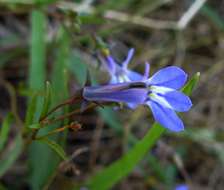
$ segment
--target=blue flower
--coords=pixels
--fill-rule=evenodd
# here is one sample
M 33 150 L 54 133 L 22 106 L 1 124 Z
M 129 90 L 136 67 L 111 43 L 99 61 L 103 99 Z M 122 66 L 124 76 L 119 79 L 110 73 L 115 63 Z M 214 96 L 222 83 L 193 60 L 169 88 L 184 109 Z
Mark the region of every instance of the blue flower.
M 171 66 L 160 70 L 148 79 L 141 82 L 126 82 L 95 87 L 84 87 L 83 92 L 83 96 L 86 100 L 90 101 L 103 102 L 122 102 L 127 104 L 130 108 L 134 108 L 141 104 L 145 104 L 149 106 L 156 121 L 166 128 L 172 131 L 178 132 L 184 130 L 184 125 L 181 119 L 177 116 L 176 112 L 186 112 L 191 108 L 192 104 L 190 98 L 178 90 L 184 85 L 187 79 L 187 74 L 181 69 L 175 66 Z
M 120 102 L 124 103 L 129 104 L 139 105 L 144 103 L 146 98 L 147 98 L 147 90 L 144 82 L 128 82 L 126 83 L 112 84 L 100 86 L 92 87 L 84 87 L 83 91 L 83 95 L 84 99 L 88 101 L 99 102 L 116 102 L 120 103 Z
M 147 85 L 148 92 L 148 96 L 145 102 L 145 104 L 151 108 L 153 116 L 154 116 L 155 120 L 163 126 L 173 131 L 178 132 L 183 130 L 184 126 L 182 121 L 177 115 L 174 111 L 181 112 L 186 112 L 191 108 L 192 104 L 190 98 L 182 93 L 183 92 L 178 91 L 185 83 L 187 79 L 187 74 L 181 69 L 175 66 L 170 66 L 156 72 L 152 77 L 145 81 Z
M 118 62 L 117 64 L 111 55 L 106 56 L 106 63 L 107 69 L 111 77 L 110 84 L 114 84 L 118 83 L 134 81 L 142 81 L 148 78 L 149 72 L 149 65 L 147 62 L 145 65 L 145 71 L 144 75 L 142 75 L 136 72 L 132 71 L 128 69 L 128 65 L 130 62 L 132 58 L 134 53 L 134 49 L 133 48 L 129 50 L 127 57 L 119 66 Z
M 176 185 L 175 190 L 189 190 L 188 186 L 184 184 L 182 184 L 177 186 Z
M 150 107 L 153 115 L 156 121 L 166 128 L 172 131 L 178 132 L 184 130 L 184 125 L 182 121 L 175 112 L 186 112 L 191 108 L 192 104 L 190 98 L 178 90 L 184 85 L 187 79 L 187 74 L 181 69 L 175 66 L 170 66 L 162 69 L 155 73 L 152 77 L 148 78 L 149 72 L 149 64 L 146 63 L 145 74 L 143 75 L 128 69 L 128 65 L 134 53 L 134 49 L 132 47 L 129 51 L 126 59 L 122 63 L 121 65 L 117 64 L 114 60 L 110 55 L 106 56 L 107 62 L 107 68 L 109 72 L 111 77 L 110 84 L 114 84 L 101 87 L 88 87 L 84 89 L 84 95 L 87 100 L 91 101 L 118 102 L 122 102 L 127 104 L 129 108 L 135 109 L 139 104 L 144 104 Z M 135 86 L 136 81 L 139 84 L 144 84 L 142 88 L 129 88 Z

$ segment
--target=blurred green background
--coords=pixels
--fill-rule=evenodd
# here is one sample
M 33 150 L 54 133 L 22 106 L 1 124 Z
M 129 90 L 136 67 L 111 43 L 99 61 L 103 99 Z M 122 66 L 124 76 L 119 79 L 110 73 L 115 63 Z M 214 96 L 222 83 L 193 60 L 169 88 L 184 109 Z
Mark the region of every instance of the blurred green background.
M 44 99 L 34 94 L 42 95 L 47 80 L 51 82 L 52 94 L 51 106 L 57 105 L 83 86 L 88 72 L 93 82 L 103 84 L 107 82 L 109 78 L 108 74 L 102 69 L 100 55 L 102 48 L 108 47 L 118 62 L 122 61 L 126 55 L 129 48 L 134 47 L 136 51 L 134 58 L 129 67 L 143 73 L 145 61 L 149 61 L 151 66 L 151 74 L 163 67 L 173 65 L 183 68 L 192 77 L 196 72 L 201 72 L 201 78 L 197 87 L 193 92 L 191 97 L 194 105 L 191 111 L 182 115 L 186 130 L 179 134 L 166 132 L 153 149 L 152 154 L 148 153 L 129 175 L 117 183 L 112 189 L 119 189 L 142 190 L 146 189 L 159 190 L 173 189 L 178 184 L 188 184 L 192 190 L 224 190 L 224 100 L 224 0 L 119 0 L 0 0 L 0 127 L 11 125 L 0 134 L 7 134 L 7 140 L 0 145 L 0 189 L 46 189 L 63 190 L 72 189 L 78 184 L 82 183 L 96 172 L 116 160 L 133 147 L 136 140 L 142 138 L 146 132 L 153 124 L 153 119 L 147 107 L 141 107 L 134 111 L 128 110 L 114 110 L 109 107 L 96 109 L 57 123 L 43 130 L 40 134 L 45 134 L 53 128 L 60 127 L 71 121 L 76 121 L 82 124 L 82 129 L 74 132 L 69 130 L 51 138 L 60 144 L 70 158 L 69 162 L 62 162 L 56 153 L 45 144 L 34 142 L 26 151 L 22 151 L 21 138 L 17 135 L 24 125 L 29 125 L 38 120 Z M 67 112 L 68 108 L 64 109 L 58 115 Z M 31 103 L 35 101 L 36 105 Z

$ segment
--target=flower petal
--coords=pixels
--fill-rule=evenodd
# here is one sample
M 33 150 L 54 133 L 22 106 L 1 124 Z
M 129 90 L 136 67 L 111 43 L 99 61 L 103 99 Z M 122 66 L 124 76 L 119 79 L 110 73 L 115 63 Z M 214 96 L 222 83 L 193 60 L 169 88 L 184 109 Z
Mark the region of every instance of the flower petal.
M 127 68 L 129 63 L 132 58 L 134 54 L 134 48 L 131 48 L 128 52 L 127 58 L 126 58 L 124 62 L 123 60 L 122 67 Z
M 145 69 L 144 74 L 142 80 L 147 80 L 149 76 L 150 69 L 150 65 L 147 61 L 145 64 Z
M 189 189 L 187 185 L 183 184 L 176 186 L 175 190 L 188 190 Z
M 183 70 L 178 67 L 174 66 L 170 66 L 160 70 L 153 75 L 147 82 L 148 85 L 154 85 L 167 87 L 175 89 L 178 89 L 182 87 L 185 83 L 187 79 L 187 75 Z
M 144 76 L 136 72 L 129 70 L 127 70 L 126 73 L 128 77 L 131 81 L 142 81 L 143 77 Z
M 108 71 L 111 75 L 112 77 L 115 73 L 116 65 L 117 65 L 113 58 L 111 56 L 107 56 L 106 58 L 107 62 L 107 67 Z
M 91 101 L 111 102 L 121 102 L 135 104 L 143 104 L 147 96 L 147 90 L 144 88 L 138 88 L 122 89 L 122 84 L 114 85 L 110 85 L 95 87 L 85 87 L 83 90 L 83 96 L 86 100 Z
M 144 75 L 138 73 L 127 69 L 126 71 L 128 78 L 132 81 L 144 81 L 148 79 L 149 75 L 150 66 L 147 62 L 145 64 L 145 68 Z
M 151 109 L 154 117 L 156 121 L 166 128 L 167 128 L 172 131 L 177 132 L 184 130 L 184 126 L 182 120 L 178 117 L 174 111 L 168 108 L 163 107 L 157 103 L 153 101 L 148 101 L 147 104 Z
M 175 90 L 173 91 L 168 92 L 163 95 L 162 95 L 168 103 L 175 111 L 182 112 L 188 111 L 192 106 L 192 103 L 189 97 L 178 91 Z
M 168 109 L 173 109 L 171 105 L 169 104 L 165 98 L 155 93 L 152 93 L 149 95 L 150 99 L 151 100 L 157 103 L 163 107 L 170 108 Z

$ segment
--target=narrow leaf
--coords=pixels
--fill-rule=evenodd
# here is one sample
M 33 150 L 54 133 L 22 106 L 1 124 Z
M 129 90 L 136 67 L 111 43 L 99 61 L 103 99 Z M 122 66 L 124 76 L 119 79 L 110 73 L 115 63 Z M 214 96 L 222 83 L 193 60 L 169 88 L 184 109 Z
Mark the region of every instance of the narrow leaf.
M 0 129 L 0 153 L 3 148 L 8 138 L 8 137 L 10 126 L 13 120 L 13 116 L 10 112 L 9 115 L 8 113 L 4 120 L 1 128 Z
M 182 90 L 183 92 L 184 93 L 189 96 L 193 91 L 196 87 L 199 81 L 200 76 L 200 72 L 197 72 L 188 82 L 183 88 Z
M 46 18 L 43 12 L 38 10 L 34 10 L 31 15 L 31 22 L 32 26 L 31 37 L 31 63 L 29 73 L 29 85 L 31 89 L 38 90 L 43 89 L 46 73 L 45 67 L 46 55 L 46 44 L 45 40 Z
M 29 71 L 29 88 L 36 92 L 44 89 L 44 83 L 46 76 L 46 30 L 47 19 L 43 11 L 39 10 L 33 10 L 31 13 L 31 52 L 30 50 L 31 57 L 31 61 Z M 49 167 L 44 166 L 45 159 L 48 158 L 51 151 L 49 148 L 35 142 L 33 142 L 29 148 L 29 162 L 30 168 L 29 175 L 30 184 L 32 189 L 35 190 L 41 189 L 41 187 L 44 183 L 46 179 L 49 174 Z M 38 97 L 36 104 L 35 112 L 29 114 L 34 115 L 30 118 L 33 118 L 31 123 L 31 119 L 27 119 L 26 123 L 32 124 L 34 120 L 37 122 L 40 116 L 42 105 L 42 99 Z M 43 174 L 43 167 L 45 171 Z M 41 154 L 41 160 L 39 157 Z
M 61 146 L 55 142 L 50 140 L 46 138 L 39 140 L 38 141 L 46 144 L 60 156 L 63 160 L 67 160 L 67 158 L 66 154 Z
M 38 123 L 34 123 L 34 124 L 27 126 L 31 129 L 36 129 L 41 128 L 41 125 Z
M 14 143 L 13 141 L 13 146 L 9 148 L 11 149 L 7 151 L 9 152 L 6 152 L 0 160 L 0 177 L 4 175 L 7 170 L 9 169 L 19 156 L 21 152 L 23 147 L 23 143 L 21 135 L 18 135 L 15 139 Z
M 41 114 L 41 118 L 45 116 L 47 113 L 49 109 L 51 102 L 51 87 L 50 82 L 47 81 L 46 84 L 46 88 L 44 101 L 42 110 Z
M 55 52 L 56 54 L 56 60 L 53 68 L 52 77 L 51 85 L 52 83 L 52 97 L 54 102 L 55 100 L 55 103 L 59 103 L 57 102 L 60 101 L 64 100 L 65 96 L 67 93 L 65 87 L 65 81 L 66 81 L 64 73 L 67 68 L 68 62 L 69 62 L 70 50 L 70 39 L 68 34 L 66 30 L 62 27 L 60 29 L 59 27 L 57 43 L 58 46 Z
M 26 114 L 25 123 L 25 127 L 27 127 L 34 122 L 36 110 L 37 100 L 37 95 L 38 94 L 34 93 L 29 102 Z
M 66 73 L 70 52 L 71 51 L 70 44 L 71 40 L 67 30 L 61 26 L 58 30 L 56 44 L 57 48 L 54 48 L 55 61 L 53 65 L 52 75 L 50 76 L 51 80 L 52 94 L 52 105 L 56 105 L 66 99 L 68 94 L 68 88 L 67 82 L 68 74 Z M 57 168 L 60 161 L 60 157 L 56 156 L 54 151 L 50 147 L 45 144 L 41 144 L 45 150 L 49 149 L 47 153 L 42 157 L 42 162 L 41 164 L 43 168 L 48 168 L 44 175 L 41 167 L 38 172 L 40 176 L 43 183 L 41 185 L 38 189 L 42 189 L 47 185 L 45 184 L 50 184 L 53 179 L 52 176 Z M 65 143 L 65 139 L 66 131 L 59 134 L 61 135 L 53 135 L 48 138 L 52 140 L 61 146 Z M 66 119 L 63 123 L 59 122 L 50 126 L 50 130 L 55 129 L 66 123 Z M 56 112 L 51 115 L 53 116 L 63 115 L 66 111 L 67 108 Z M 42 129 L 42 136 L 49 132 L 49 128 L 45 128 L 47 129 Z

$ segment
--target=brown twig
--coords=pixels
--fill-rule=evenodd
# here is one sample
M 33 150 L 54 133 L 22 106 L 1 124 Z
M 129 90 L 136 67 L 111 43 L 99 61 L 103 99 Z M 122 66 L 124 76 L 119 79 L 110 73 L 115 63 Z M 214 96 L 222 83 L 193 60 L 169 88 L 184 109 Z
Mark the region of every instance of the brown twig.
M 63 131 L 70 128 L 70 129 L 74 130 L 72 131 L 79 130 L 81 127 L 81 125 L 77 123 L 76 124 L 72 124 L 66 125 L 62 127 L 55 129 L 51 131 L 45 135 L 39 137 L 35 137 L 34 141 L 35 140 L 39 140 L 55 134 Z

